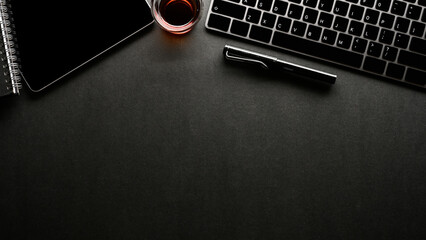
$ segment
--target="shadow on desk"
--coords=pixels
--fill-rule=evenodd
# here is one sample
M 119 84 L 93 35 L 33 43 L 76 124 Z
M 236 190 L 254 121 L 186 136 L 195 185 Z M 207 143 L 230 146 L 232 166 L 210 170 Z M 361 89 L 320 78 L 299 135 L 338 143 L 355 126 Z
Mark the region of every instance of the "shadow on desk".
M 16 106 L 17 100 L 19 100 L 20 96 L 13 95 L 10 95 L 6 96 L 0 97 L 0 121 L 6 116 L 8 112 L 12 111 Z

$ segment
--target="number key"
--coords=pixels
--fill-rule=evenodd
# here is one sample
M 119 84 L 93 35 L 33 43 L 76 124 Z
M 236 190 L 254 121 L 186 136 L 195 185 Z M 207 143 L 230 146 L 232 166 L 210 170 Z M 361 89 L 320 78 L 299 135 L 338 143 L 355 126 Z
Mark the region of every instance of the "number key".
M 256 0 L 244 0 L 241 2 L 245 5 L 247 5 L 253 7 L 256 5 Z
M 374 5 L 375 0 L 361 0 L 361 5 L 369 7 L 373 7 Z

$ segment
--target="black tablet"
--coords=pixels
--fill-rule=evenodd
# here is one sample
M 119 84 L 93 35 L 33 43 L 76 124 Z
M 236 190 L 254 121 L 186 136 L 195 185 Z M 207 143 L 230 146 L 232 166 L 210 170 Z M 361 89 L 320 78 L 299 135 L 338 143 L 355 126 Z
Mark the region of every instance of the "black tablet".
M 144 28 L 153 22 L 150 8 L 145 0 L 126 0 L 114 1 L 92 0 L 56 0 L 34 1 L 10 0 L 17 39 L 21 70 L 24 80 L 32 91 L 40 91 L 54 82 L 59 80 L 81 67 L 98 56 Z

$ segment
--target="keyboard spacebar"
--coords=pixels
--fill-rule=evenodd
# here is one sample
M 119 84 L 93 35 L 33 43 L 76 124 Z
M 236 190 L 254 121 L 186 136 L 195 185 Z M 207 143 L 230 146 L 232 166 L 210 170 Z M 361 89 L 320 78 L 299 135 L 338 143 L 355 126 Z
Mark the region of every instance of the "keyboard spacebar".
M 363 57 L 362 55 L 335 47 L 315 42 L 301 38 L 278 32 L 275 32 L 272 42 L 274 45 L 298 52 L 316 57 L 356 68 L 360 68 L 362 63 Z

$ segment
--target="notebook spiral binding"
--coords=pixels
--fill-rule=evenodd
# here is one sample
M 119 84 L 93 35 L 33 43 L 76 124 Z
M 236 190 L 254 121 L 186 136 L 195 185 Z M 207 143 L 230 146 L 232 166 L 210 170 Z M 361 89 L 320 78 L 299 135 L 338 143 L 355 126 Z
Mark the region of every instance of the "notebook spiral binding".
M 10 6 L 4 1 L 0 1 L 0 23 L 1 31 L 3 38 L 5 48 L 4 49 L 6 55 L 7 61 L 7 67 L 5 64 L 3 67 L 8 69 L 8 73 L 4 74 L 10 74 L 11 83 L 7 83 L 9 89 L 11 89 L 14 94 L 19 94 L 21 87 L 21 79 L 18 60 L 15 42 L 14 32 L 13 31 L 14 27 L 12 23 L 11 14 L 9 10 Z

